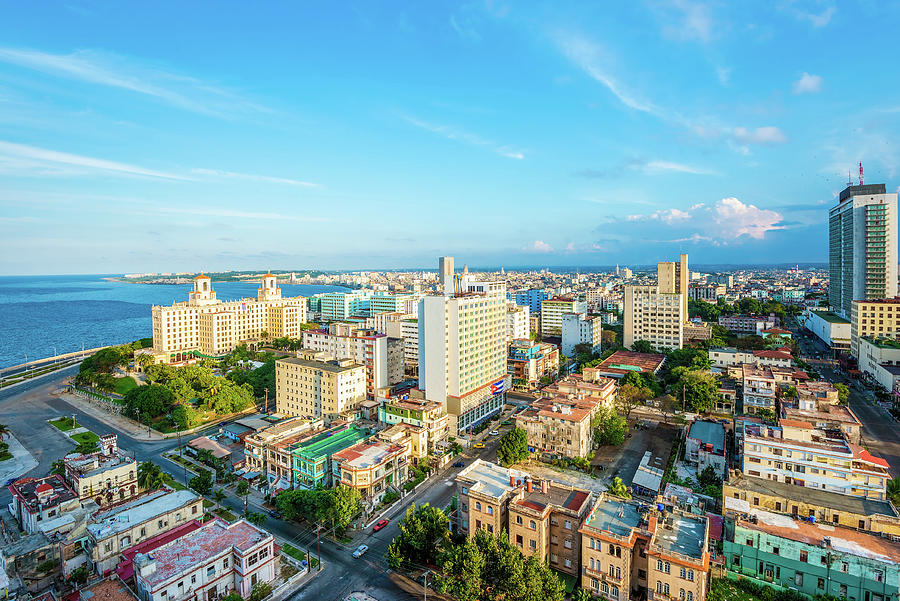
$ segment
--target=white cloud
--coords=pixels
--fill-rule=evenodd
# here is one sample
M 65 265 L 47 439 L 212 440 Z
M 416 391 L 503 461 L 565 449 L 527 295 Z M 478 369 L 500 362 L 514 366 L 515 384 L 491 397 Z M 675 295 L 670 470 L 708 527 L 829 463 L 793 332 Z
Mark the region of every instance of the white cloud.
M 755 239 L 762 239 L 767 231 L 785 229 L 778 225 L 783 219 L 781 214 L 773 210 L 761 209 L 752 204 L 745 204 L 736 198 L 731 197 L 720 200 L 713 210 L 715 217 L 715 223 L 723 229 L 723 238 L 736 237 L 745 235 Z
M 29 146 L 10 142 L 0 141 L 0 161 L 8 162 L 22 166 L 28 166 L 36 170 L 43 170 L 51 172 L 61 166 L 69 168 L 71 173 L 82 174 L 96 171 L 117 173 L 126 175 L 185 181 L 190 181 L 191 178 L 123 163 Z
M 554 248 L 547 243 L 541 240 L 535 240 L 533 243 L 523 248 L 523 251 L 529 252 L 546 253 L 554 252 Z
M 727 86 L 730 82 L 730 80 L 732 69 L 727 67 L 716 67 L 716 74 L 719 81 L 723 86 Z
M 329 218 L 301 215 L 290 213 L 284 213 L 249 211 L 219 207 L 168 206 L 150 205 L 150 214 L 163 213 L 182 215 L 191 215 L 207 217 L 215 217 L 229 219 L 252 219 L 261 220 L 317 222 L 329 221 Z
M 525 158 L 524 152 L 507 145 L 498 144 L 475 134 L 444 125 L 431 123 L 408 115 L 401 115 L 402 118 L 409 123 L 419 128 L 442 136 L 448 139 L 453 140 L 460 141 L 473 146 L 489 147 L 497 154 L 504 157 L 520 160 Z
M 176 74 L 140 64 L 133 60 L 117 55 L 88 50 L 79 50 L 69 54 L 54 54 L 34 50 L 0 47 L 0 62 L 19 66 L 59 77 L 131 91 L 189 111 L 220 117 L 230 116 L 236 113 L 271 112 L 267 108 L 241 98 L 229 90 L 195 78 Z
M 733 137 L 739 142 L 745 144 L 751 144 L 770 145 L 786 143 L 788 141 L 787 137 L 778 127 L 772 126 L 764 126 L 754 129 L 750 129 L 743 127 L 735 127 L 732 131 Z
M 642 170 L 646 173 L 675 172 L 702 175 L 714 173 L 709 170 L 669 161 L 659 160 L 652 160 L 643 165 Z
M 777 211 L 759 208 L 752 204 L 745 204 L 736 198 L 731 197 L 720 200 L 712 205 L 704 203 L 696 203 L 687 210 L 671 208 L 644 215 L 634 214 L 625 217 L 626 222 L 643 223 L 640 233 L 636 236 L 643 240 L 662 238 L 674 230 L 681 235 L 674 239 L 660 240 L 670 242 L 695 242 L 704 241 L 725 245 L 741 237 L 759 240 L 764 238 L 767 232 L 784 229 L 783 216 Z M 664 223 L 665 229 L 654 236 L 652 222 Z M 687 231 L 677 232 L 685 227 Z
M 570 33 L 558 33 L 555 37 L 555 41 L 565 56 L 583 70 L 590 77 L 603 85 L 624 105 L 635 110 L 655 115 L 663 118 L 667 118 L 666 112 L 661 108 L 646 100 L 629 90 L 612 76 L 608 69 L 602 64 L 611 62 L 607 53 L 603 51 L 599 45 L 579 35 Z
M 199 168 L 191 169 L 191 173 L 203 176 L 232 179 L 241 179 L 266 183 L 282 184 L 303 187 L 317 188 L 322 186 L 314 183 L 286 178 L 266 176 L 211 169 Z
M 804 72 L 798 80 L 793 83 L 793 94 L 816 93 L 821 91 L 823 80 L 821 76 L 811 74 Z
M 819 12 L 815 12 L 797 5 L 803 3 L 792 3 L 794 14 L 798 19 L 809 22 L 814 28 L 820 28 L 829 24 L 837 9 L 835 5 L 829 5 Z M 821 2 L 816 2 L 816 4 L 821 5 Z
M 691 0 L 669 0 L 656 5 L 657 11 L 664 23 L 663 32 L 669 38 L 679 40 L 693 40 L 705 43 L 712 39 L 715 28 L 714 22 L 708 6 L 704 3 Z

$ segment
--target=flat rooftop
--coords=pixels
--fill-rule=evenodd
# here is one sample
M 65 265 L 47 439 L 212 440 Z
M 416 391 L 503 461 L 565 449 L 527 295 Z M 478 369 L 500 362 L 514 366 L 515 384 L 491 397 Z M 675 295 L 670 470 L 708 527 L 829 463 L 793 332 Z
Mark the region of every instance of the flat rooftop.
M 60 475 L 54 474 L 43 478 L 23 478 L 14 482 L 8 487 L 11 493 L 17 496 L 31 512 L 38 510 L 39 505 L 43 508 L 53 507 L 74 499 L 78 498 L 77 494 L 68 486 Z
M 87 586 L 79 591 L 79 597 L 80 601 L 138 601 L 138 596 L 119 579 L 109 578 L 93 585 Z
M 795 485 L 747 476 L 741 473 L 734 473 L 726 484 L 739 489 L 786 499 L 791 499 L 800 494 L 806 503 L 822 507 L 827 507 L 837 511 L 861 515 L 881 515 L 893 517 L 900 517 L 895 507 L 888 500 L 875 500 L 813 488 L 799 488 Z
M 817 316 L 826 321 L 830 323 L 849 324 L 849 320 L 846 319 L 830 311 L 810 311 Z
M 519 482 L 531 476 L 523 471 L 511 468 L 506 468 L 494 463 L 484 461 L 479 458 L 458 474 L 457 480 L 470 481 L 469 490 L 493 498 L 499 498 L 517 487 L 509 485 L 511 477 L 515 477 Z
M 380 441 L 367 441 L 355 445 L 338 452 L 333 455 L 333 459 L 343 461 L 343 465 L 358 469 L 365 469 L 385 462 L 393 455 L 403 450 L 403 447 L 388 442 Z
M 135 460 L 131 457 L 121 454 L 117 451 L 111 455 L 103 455 L 100 451 L 86 455 L 83 455 L 65 460 L 65 464 L 67 468 L 71 467 L 80 477 L 90 477 L 120 466 L 130 464 L 136 464 Z
M 594 506 L 585 522 L 585 526 L 599 531 L 606 532 L 622 537 L 628 537 L 634 528 L 639 527 L 643 520 L 636 503 L 612 497 L 604 496 Z
M 559 507 L 577 514 L 581 514 L 590 498 L 590 493 L 587 491 L 561 486 L 548 480 L 548 493 L 543 493 L 540 483 L 535 484 L 531 493 L 525 492 L 523 498 L 517 500 L 516 504 L 536 510 L 541 512 L 549 506 Z
M 683 555 L 699 560 L 703 558 L 703 553 L 706 549 L 707 517 L 693 516 L 677 513 L 671 513 L 659 521 L 653 538 L 652 543 L 667 551 Z
M 640 353 L 629 351 L 616 351 L 596 367 L 602 373 L 608 373 L 623 376 L 630 372 L 655 373 L 661 367 L 665 360 L 665 355 L 659 354 Z
M 298 357 L 287 357 L 289 358 L 278 359 L 275 363 L 284 363 L 317 369 L 323 371 L 333 373 L 339 373 L 365 367 L 353 362 L 346 365 L 339 365 L 343 360 L 333 360 L 323 361 L 303 359 Z
M 219 519 L 215 519 L 206 523 L 201 528 L 189 533 L 168 545 L 157 549 L 153 553 L 153 558 L 156 562 L 156 571 L 145 578 L 150 586 L 163 582 L 172 577 L 202 565 L 210 559 L 232 548 L 242 552 L 247 551 L 266 539 L 271 538 L 270 534 L 252 525 L 243 519 L 230 525 Z
M 701 444 L 712 444 L 713 450 L 717 453 L 723 452 L 725 448 L 725 430 L 723 425 L 717 422 L 703 421 L 694 421 L 690 427 L 688 436 L 699 440 Z
M 368 437 L 366 433 L 354 426 L 342 426 L 330 429 L 318 434 L 303 442 L 299 443 L 292 453 L 310 460 L 316 460 L 320 458 L 329 456 L 348 447 L 352 446 Z
M 109 537 L 132 528 L 136 525 L 154 519 L 158 516 L 182 507 L 199 499 L 196 494 L 188 490 L 173 491 L 159 490 L 129 501 L 115 507 L 101 511 L 94 515 L 92 521 L 87 527 L 88 531 L 97 539 Z M 188 519 L 188 515 L 182 517 Z
M 900 545 L 886 538 L 848 528 L 837 528 L 832 525 L 813 523 L 803 520 L 794 520 L 789 516 L 756 510 L 753 513 L 756 518 L 756 524 L 746 520 L 741 520 L 736 523 L 745 529 L 763 532 L 809 545 L 834 550 L 841 553 L 892 564 L 900 564 Z

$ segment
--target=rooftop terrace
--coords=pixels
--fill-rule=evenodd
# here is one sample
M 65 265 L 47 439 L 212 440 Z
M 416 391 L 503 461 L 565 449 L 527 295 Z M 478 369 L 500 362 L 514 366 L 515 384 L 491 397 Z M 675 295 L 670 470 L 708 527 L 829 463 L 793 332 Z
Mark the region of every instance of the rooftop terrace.
M 342 465 L 348 466 L 357 469 L 364 469 L 381 464 L 388 460 L 391 456 L 403 450 L 401 446 L 382 441 L 369 441 L 360 443 L 345 449 L 334 454 L 334 459 L 343 462 Z
M 513 476 L 517 481 L 524 481 L 526 477 L 531 477 L 526 472 L 511 468 L 505 468 L 497 464 L 477 459 L 457 475 L 457 480 L 461 480 L 473 482 L 469 487 L 470 490 L 492 498 L 498 498 L 512 491 L 517 486 L 511 486 L 510 480 Z
M 173 491 L 159 490 L 129 501 L 117 506 L 98 512 L 87 527 L 89 532 L 97 539 L 109 537 L 132 528 L 136 525 L 153 519 L 158 516 L 177 509 L 198 500 L 199 496 L 188 490 Z
M 638 528 L 644 519 L 638 511 L 638 504 L 613 497 L 603 496 L 595 505 L 585 522 L 585 526 L 603 532 L 607 532 L 620 537 L 629 537 L 633 529 Z
M 659 521 L 652 543 L 668 552 L 684 555 L 699 560 L 703 558 L 703 554 L 706 549 L 707 527 L 707 518 L 698 516 L 692 516 L 678 513 L 666 514 L 666 518 Z
M 326 431 L 316 435 L 307 440 L 300 443 L 291 451 L 295 455 L 313 461 L 326 457 L 353 445 L 367 438 L 368 434 L 353 426 L 347 427 L 341 426 Z

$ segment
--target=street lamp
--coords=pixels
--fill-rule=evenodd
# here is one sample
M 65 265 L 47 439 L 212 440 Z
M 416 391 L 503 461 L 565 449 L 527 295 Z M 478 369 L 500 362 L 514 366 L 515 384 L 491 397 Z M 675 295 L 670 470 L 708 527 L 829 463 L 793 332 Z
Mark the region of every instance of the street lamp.
M 427 578 L 431 571 L 427 570 L 424 574 L 424 579 L 423 583 L 424 591 L 424 597 L 423 601 L 427 601 Z

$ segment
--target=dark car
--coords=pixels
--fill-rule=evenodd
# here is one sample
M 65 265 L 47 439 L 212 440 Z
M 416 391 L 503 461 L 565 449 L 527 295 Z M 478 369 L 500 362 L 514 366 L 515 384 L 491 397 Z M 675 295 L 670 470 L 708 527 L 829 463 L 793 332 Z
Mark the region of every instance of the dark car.
M 457 468 L 463 467 L 463 462 L 459 461 L 458 461 L 454 463 L 453 462 L 452 467 Z
M 269 516 L 276 519 L 281 519 L 281 515 L 278 511 L 274 510 L 272 510 L 268 512 Z
M 8 486 L 14 483 L 17 479 L 18 478 L 12 477 L 14 478 L 9 478 L 6 482 L 4 486 Z
M 388 525 L 389 521 L 388 519 L 381 519 L 372 528 L 373 532 L 377 532 L 382 529 Z

